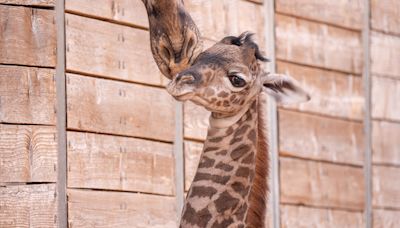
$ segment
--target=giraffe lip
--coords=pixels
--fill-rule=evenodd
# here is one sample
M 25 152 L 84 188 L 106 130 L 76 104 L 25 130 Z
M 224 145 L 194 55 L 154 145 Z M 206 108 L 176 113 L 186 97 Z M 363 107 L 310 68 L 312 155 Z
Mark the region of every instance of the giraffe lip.
M 185 101 L 191 99 L 194 95 L 194 93 L 192 92 L 188 92 L 186 93 L 185 93 L 177 95 L 172 95 L 176 100 L 181 101 Z

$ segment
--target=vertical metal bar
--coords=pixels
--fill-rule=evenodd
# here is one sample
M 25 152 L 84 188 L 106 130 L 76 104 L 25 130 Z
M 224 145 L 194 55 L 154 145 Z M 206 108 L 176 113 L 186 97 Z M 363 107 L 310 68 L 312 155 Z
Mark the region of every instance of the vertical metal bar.
M 271 157 L 270 162 L 270 169 L 271 173 L 270 188 L 271 193 L 270 198 L 270 203 L 272 210 L 272 226 L 275 228 L 280 228 L 280 194 L 279 171 L 279 162 L 278 139 L 278 124 L 277 106 L 275 100 L 269 97 L 268 100 L 268 115 L 269 149 Z M 271 73 L 275 73 L 276 69 L 275 42 L 275 0 L 267 0 L 264 5 L 266 14 L 265 21 L 265 36 L 267 47 L 267 55 L 271 61 L 269 64 L 269 70 Z
M 175 179 L 176 193 L 177 215 L 179 219 L 184 203 L 184 167 L 183 134 L 183 104 L 180 102 L 176 102 L 175 107 L 175 134 L 174 145 L 175 167 Z
M 369 0 L 363 0 L 364 7 L 363 24 L 362 36 L 363 48 L 363 83 L 365 103 L 364 120 L 363 126 L 364 128 L 364 145 L 365 149 L 364 156 L 364 169 L 365 191 L 366 191 L 365 198 L 364 214 L 365 224 L 366 228 L 372 228 L 372 177 L 371 179 L 372 171 L 372 158 L 371 117 L 371 86 L 370 63 L 370 4 Z
M 57 0 L 55 9 L 56 11 L 57 44 L 57 52 L 56 75 L 56 95 L 57 103 L 56 107 L 57 117 L 57 143 L 58 147 L 57 174 L 57 217 L 58 227 L 66 228 L 68 219 L 67 216 L 66 182 L 67 180 L 67 165 L 66 142 L 66 102 L 65 61 L 65 14 L 64 16 L 65 8 L 65 0 Z

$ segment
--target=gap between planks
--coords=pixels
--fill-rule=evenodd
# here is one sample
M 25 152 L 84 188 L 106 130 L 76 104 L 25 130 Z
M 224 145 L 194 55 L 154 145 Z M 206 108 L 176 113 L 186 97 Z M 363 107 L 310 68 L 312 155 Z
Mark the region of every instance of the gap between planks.
M 330 22 L 319 20 L 308 18 L 301 16 L 295 15 L 288 13 L 277 11 L 276 10 L 276 14 L 284 16 L 293 17 L 293 18 L 305 21 L 321 24 L 328 25 L 328 26 L 337 28 L 354 32 L 362 33 L 360 32 L 363 30 L 359 29 L 350 28 L 336 24 Z
M 325 118 L 333 120 L 338 120 L 355 123 L 363 123 L 363 120 L 359 120 L 342 117 L 332 116 L 326 114 L 318 113 L 310 111 L 293 109 L 292 108 L 278 107 L 278 111 L 284 111 L 296 113 L 303 114 L 310 116 Z
M 315 209 L 321 209 L 330 210 L 341 211 L 354 212 L 358 212 L 362 213 L 363 211 L 362 209 L 358 210 L 356 209 L 346 208 L 338 207 L 320 206 L 312 205 L 297 203 L 289 203 L 283 202 L 279 205 L 285 205 L 292 206 L 303 207 Z
M 122 190 L 109 189 L 95 188 L 86 188 L 72 187 L 68 187 L 67 190 L 81 190 L 89 192 L 105 192 L 122 193 L 129 193 L 136 194 L 147 195 L 164 196 L 173 197 L 176 195 L 170 194 L 172 195 L 165 194 L 153 193 L 136 191 Z M 68 191 L 67 192 L 68 194 Z
M 5 6 L 22 7 L 34 9 L 39 9 L 50 10 L 54 10 L 55 8 L 55 6 L 35 5 L 26 5 L 11 3 L 0 3 L 0 6 Z

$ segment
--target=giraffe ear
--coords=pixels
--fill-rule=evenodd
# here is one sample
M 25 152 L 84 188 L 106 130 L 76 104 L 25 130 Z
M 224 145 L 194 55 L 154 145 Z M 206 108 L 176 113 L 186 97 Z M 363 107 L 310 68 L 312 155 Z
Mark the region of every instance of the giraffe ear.
M 287 75 L 279 74 L 272 74 L 266 73 L 261 78 L 263 86 L 263 91 L 275 98 L 276 102 L 280 104 L 287 104 L 303 102 L 310 100 L 310 96 L 305 90 L 300 87 L 298 82 L 293 78 Z

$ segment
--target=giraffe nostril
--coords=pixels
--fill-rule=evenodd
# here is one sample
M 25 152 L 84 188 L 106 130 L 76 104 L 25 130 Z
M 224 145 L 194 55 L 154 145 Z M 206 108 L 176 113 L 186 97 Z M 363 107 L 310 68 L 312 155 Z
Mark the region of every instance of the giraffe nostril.
M 189 74 L 185 74 L 183 75 L 179 75 L 176 79 L 177 82 L 181 81 L 181 83 L 187 83 L 189 84 L 194 82 L 195 81 L 195 77 L 193 75 Z

